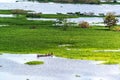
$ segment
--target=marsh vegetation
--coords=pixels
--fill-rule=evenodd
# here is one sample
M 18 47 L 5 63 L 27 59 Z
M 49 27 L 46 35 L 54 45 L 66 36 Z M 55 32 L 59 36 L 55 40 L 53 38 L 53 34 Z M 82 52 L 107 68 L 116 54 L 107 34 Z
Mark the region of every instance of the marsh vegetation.
M 120 40 L 119 35 L 120 37 L 120 32 L 114 29 L 115 28 L 113 26 L 114 31 L 110 30 L 109 29 L 108 27 L 100 26 L 90 26 L 90 28 L 80 28 L 82 27 L 81 25 L 77 26 L 70 26 L 69 24 L 69 28 L 64 30 L 64 27 L 52 25 L 56 23 L 53 21 L 38 21 L 27 20 L 26 17 L 27 16 L 21 15 L 18 16 L 13 18 L 0 18 L 0 24 L 2 25 L 4 24 L 9 26 L 6 26 L 0 27 L 0 50 L 1 52 L 20 53 L 48 53 L 52 52 L 57 56 L 74 59 L 94 60 L 101 60 L 106 61 L 109 63 L 119 63 L 120 61 L 120 52 L 113 52 L 115 51 L 107 52 L 103 52 L 101 51 L 95 52 L 95 50 L 104 50 L 109 49 L 114 50 L 119 49 Z M 59 45 L 65 45 L 68 44 L 72 46 L 63 46 L 59 47 Z M 85 25 L 87 26 L 88 24 L 84 23 L 83 26 Z M 116 26 L 115 27 L 120 27 L 118 26 L 120 25 Z M 35 27 L 34 29 L 32 28 Z
M 98 0 L 38 0 L 43 3 L 33 2 L 20 2 L 18 1 L 14 3 L 5 3 L 0 1 L 0 76 L 1 74 L 0 80 L 10 80 L 8 79 L 17 80 L 41 80 L 39 79 L 46 80 L 70 80 L 68 79 L 75 80 L 119 80 L 120 68 L 119 69 L 120 59 L 120 21 L 120 17 L 119 4 L 118 0 L 104 0 L 101 2 Z M 109 3 L 111 5 L 105 5 Z M 108 11 L 111 14 L 107 14 Z M 23 0 L 26 1 L 28 0 Z

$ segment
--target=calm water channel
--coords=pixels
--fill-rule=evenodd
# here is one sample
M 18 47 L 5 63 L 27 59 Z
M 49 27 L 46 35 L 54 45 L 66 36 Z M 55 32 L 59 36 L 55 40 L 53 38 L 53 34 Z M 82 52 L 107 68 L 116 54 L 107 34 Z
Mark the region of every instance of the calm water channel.
M 56 13 L 60 13 L 75 12 L 83 12 L 81 13 L 86 12 L 94 12 L 96 14 L 100 13 L 115 12 L 116 14 L 120 14 L 120 5 L 106 5 L 108 4 L 101 5 L 97 5 L 81 4 L 69 4 L 53 3 L 45 3 L 29 2 L 7 2 L 9 3 L 4 2 L 0 2 L 0 9 L 19 9 L 32 10 L 37 12 L 48 13 L 48 14 L 51 13 L 55 14 Z
M 37 59 L 36 54 L 2 54 L 4 55 L 0 55 L 0 65 L 3 67 L 0 67 L 0 80 L 28 80 L 26 79 L 33 80 L 120 80 L 120 69 L 119 65 L 104 65 L 98 64 L 99 62 L 92 61 L 78 60 L 67 59 L 63 58 L 53 57 L 45 57 Z M 44 64 L 42 65 L 32 66 L 24 64 L 24 63 L 28 61 L 32 61 L 33 60 L 37 60 L 44 61 Z
M 96 14 L 94 15 L 98 15 L 99 13 L 103 13 L 105 14 L 109 12 L 114 12 L 117 14 L 115 15 L 120 15 L 120 5 L 109 5 L 105 4 L 101 5 L 97 5 L 81 4 L 69 4 L 53 3 L 46 3 L 30 2 L 15 2 L 15 0 L 10 1 L 8 0 L 10 2 L 4 2 L 6 1 L 2 2 L 1 0 L 0 5 L 0 9 L 20 9 L 31 10 L 36 12 L 40 12 L 48 14 L 64 13 L 73 12 L 73 13 L 76 12 L 82 12 L 80 13 L 88 12 L 86 13 L 92 12 Z M 90 23 L 94 23 L 94 22 L 96 23 L 103 22 L 103 18 L 91 17 L 93 18 L 84 18 L 70 19 L 70 21 L 77 22 L 84 21 L 88 21 Z M 119 25 L 120 23 L 120 22 L 118 23 Z M 120 21 L 120 18 L 119 19 Z

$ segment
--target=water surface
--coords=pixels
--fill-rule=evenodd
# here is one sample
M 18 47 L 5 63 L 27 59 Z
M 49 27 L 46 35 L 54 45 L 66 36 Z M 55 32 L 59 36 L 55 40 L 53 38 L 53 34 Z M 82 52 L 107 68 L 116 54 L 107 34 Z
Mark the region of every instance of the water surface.
M 4 55 L 0 55 L 0 65 L 3 67 L 0 67 L 0 80 L 10 80 L 8 79 L 15 80 L 24 80 L 28 79 L 33 80 L 102 80 L 119 80 L 120 78 L 120 72 L 119 65 L 101 65 L 97 63 L 99 62 L 92 61 L 80 60 L 68 59 L 56 57 L 42 57 L 38 59 L 36 56 L 36 54 L 2 54 Z M 34 65 L 32 66 L 24 64 L 24 63 L 28 61 L 32 61 L 33 60 L 37 60 L 44 61 L 45 64 L 41 65 Z
M 0 9 L 19 9 L 32 10 L 38 12 L 46 13 L 48 14 L 53 13 L 51 14 L 60 13 L 75 12 L 82 12 L 80 13 L 89 12 L 94 12 L 95 14 L 104 13 L 111 12 L 115 12 L 116 14 L 120 14 L 120 5 L 107 5 L 109 4 L 98 5 L 82 4 L 69 4 L 53 3 L 54 4 L 49 3 L 45 3 L 31 2 L 18 2 L 10 3 L 0 2 Z
M 16 17 L 14 15 L 10 14 L 0 14 L 0 17 L 8 17 L 6 18 L 11 17 Z

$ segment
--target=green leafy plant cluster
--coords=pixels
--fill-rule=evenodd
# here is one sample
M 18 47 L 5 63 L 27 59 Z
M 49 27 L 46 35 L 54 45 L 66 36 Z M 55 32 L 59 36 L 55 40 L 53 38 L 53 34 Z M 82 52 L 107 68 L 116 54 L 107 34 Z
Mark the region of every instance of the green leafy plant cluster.
M 26 62 L 25 64 L 32 65 L 37 65 L 44 64 L 44 62 L 42 61 L 28 61 L 30 62 Z

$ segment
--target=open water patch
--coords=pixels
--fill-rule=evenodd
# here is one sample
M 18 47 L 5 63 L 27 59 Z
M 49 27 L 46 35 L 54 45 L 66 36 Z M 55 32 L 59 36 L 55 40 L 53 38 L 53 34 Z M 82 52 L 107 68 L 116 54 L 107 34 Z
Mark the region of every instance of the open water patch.
M 70 47 L 74 45 L 71 44 L 62 44 L 58 45 L 58 47 Z
M 0 25 L 0 27 L 8 26 L 10 25 Z
M 78 24 L 83 21 L 85 21 L 89 23 L 90 25 L 97 26 L 105 26 L 104 22 L 103 24 L 104 21 L 102 17 L 101 18 L 99 17 L 80 17 L 78 18 L 69 18 L 67 19 L 69 23 L 70 22 L 77 23 Z M 56 21 L 58 19 L 52 18 L 27 18 L 27 20 L 37 20 L 50 21 Z M 118 17 L 119 22 L 120 21 L 120 17 Z M 116 23 L 119 24 L 120 24 L 120 22 Z
M 41 57 L 37 58 L 36 55 L 38 54 L 4 54 L 0 55 L 0 65 L 3 67 L 0 67 L 0 80 L 10 80 L 8 79 L 15 80 L 28 80 L 26 79 L 33 80 L 101 80 L 99 79 L 106 80 L 119 80 L 120 78 L 120 70 L 119 65 L 97 65 L 96 61 L 79 60 L 69 59 L 57 57 Z M 32 65 L 32 66 L 24 64 L 26 62 L 31 60 L 44 61 L 45 64 L 41 65 Z M 78 76 L 79 74 L 79 78 Z
M 15 15 L 11 14 L 0 14 L 0 17 L 9 17 L 7 18 L 11 17 L 15 17 Z
M 27 18 L 27 20 L 39 20 L 48 21 L 52 21 L 50 20 L 55 21 L 58 19 L 46 18 Z

